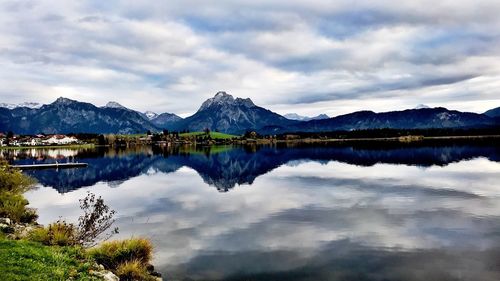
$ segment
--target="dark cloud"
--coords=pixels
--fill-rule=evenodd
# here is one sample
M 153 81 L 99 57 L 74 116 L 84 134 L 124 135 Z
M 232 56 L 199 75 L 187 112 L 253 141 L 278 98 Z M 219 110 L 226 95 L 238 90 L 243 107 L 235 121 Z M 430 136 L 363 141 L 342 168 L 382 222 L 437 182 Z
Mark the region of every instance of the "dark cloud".
M 480 75 L 478 74 L 460 74 L 456 76 L 448 76 L 438 77 L 438 75 L 426 77 L 425 76 L 417 77 L 405 78 L 398 81 L 376 81 L 368 86 L 360 87 L 354 87 L 351 89 L 345 90 L 341 90 L 334 92 L 326 92 L 312 93 L 289 100 L 290 103 L 304 104 L 331 100 L 339 100 L 356 99 L 360 100 L 370 98 L 376 95 L 380 97 L 390 97 L 391 95 L 390 91 L 408 90 L 417 89 L 434 86 L 440 86 L 453 84 L 468 80 Z M 449 98 L 451 99 L 458 97 L 455 95 Z M 457 95 L 460 92 L 456 92 Z

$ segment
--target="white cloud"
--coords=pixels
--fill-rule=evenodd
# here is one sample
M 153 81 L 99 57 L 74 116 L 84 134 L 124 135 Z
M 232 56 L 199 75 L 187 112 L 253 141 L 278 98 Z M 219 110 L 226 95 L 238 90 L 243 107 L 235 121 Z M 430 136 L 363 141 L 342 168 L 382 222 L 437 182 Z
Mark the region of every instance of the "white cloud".
M 365 109 L 380 111 L 399 109 L 422 103 L 480 112 L 500 104 L 495 92 L 500 71 L 500 32 L 500 19 L 497 15 L 500 5 L 497 1 L 401 1 L 396 5 L 391 1 L 358 1 L 354 7 L 351 1 L 221 1 L 144 2 L 130 1 L 107 3 L 96 1 L 80 2 L 26 1 L 4 1 L 0 6 L 0 81 L 3 86 L 0 90 L 0 98 L 7 102 L 37 101 L 49 103 L 58 94 L 98 104 L 113 100 L 140 110 L 167 111 L 186 115 L 195 111 L 202 101 L 222 89 L 238 96 L 252 98 L 258 104 L 283 113 L 293 111 L 309 115 L 324 113 L 335 115 Z

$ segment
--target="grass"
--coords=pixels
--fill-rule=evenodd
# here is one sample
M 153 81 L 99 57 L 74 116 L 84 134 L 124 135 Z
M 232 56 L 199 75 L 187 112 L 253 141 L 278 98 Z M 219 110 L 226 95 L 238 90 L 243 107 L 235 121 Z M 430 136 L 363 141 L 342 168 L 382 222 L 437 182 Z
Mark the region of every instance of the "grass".
M 210 132 L 210 135 L 212 139 L 227 139 L 236 138 L 240 136 L 228 134 L 217 132 Z M 182 137 L 188 137 L 201 135 L 205 135 L 205 132 L 192 132 L 188 133 L 183 133 L 178 136 Z
M 136 280 L 154 280 L 153 276 L 150 276 L 144 264 L 139 260 L 131 260 L 133 261 L 128 261 L 121 264 L 117 266 L 116 272 L 117 276 L 122 280 L 126 281 L 131 280 L 129 281 Z
M 140 238 L 130 238 L 132 239 L 104 242 L 100 246 L 92 248 L 88 252 L 89 256 L 98 263 L 103 265 L 107 269 L 113 272 L 122 280 L 155 280 L 149 273 L 147 269 L 152 257 L 153 248 L 151 243 L 148 239 Z
M 152 257 L 153 247 L 151 243 L 148 239 L 140 238 L 131 238 L 131 239 L 103 242 L 99 246 L 89 250 L 89 255 L 98 263 L 104 265 L 104 267 L 113 271 L 117 269 L 122 264 L 129 262 L 138 261 L 145 266 L 151 261 Z
M 44 228 L 38 228 L 31 232 L 27 240 L 6 240 L 5 234 L 0 235 L 0 274 L 1 280 L 66 280 L 70 277 L 74 280 L 99 280 L 89 274 L 94 262 L 101 264 L 108 270 L 112 271 L 122 280 L 154 280 L 148 269 L 152 256 L 153 248 L 151 242 L 144 238 L 135 238 L 105 242 L 96 247 L 89 249 L 85 249 L 75 245 L 74 225 L 58 221 Z
M 91 265 L 89 262 L 85 262 L 85 257 L 81 249 L 74 247 L 63 247 L 45 246 L 39 243 L 20 240 L 6 240 L 0 237 L 0 272 L 1 280 L 17 281 L 58 280 L 67 280 L 72 277 L 75 280 L 101 280 L 90 275 L 89 272 Z
M 61 221 L 56 222 L 52 223 L 47 226 L 34 229 L 28 236 L 29 240 L 39 242 L 45 245 L 71 246 L 77 244 L 77 231 L 76 227 L 72 224 Z
M 147 134 L 142 133 L 139 133 L 135 134 L 119 134 L 113 135 L 117 138 L 136 138 L 147 137 Z

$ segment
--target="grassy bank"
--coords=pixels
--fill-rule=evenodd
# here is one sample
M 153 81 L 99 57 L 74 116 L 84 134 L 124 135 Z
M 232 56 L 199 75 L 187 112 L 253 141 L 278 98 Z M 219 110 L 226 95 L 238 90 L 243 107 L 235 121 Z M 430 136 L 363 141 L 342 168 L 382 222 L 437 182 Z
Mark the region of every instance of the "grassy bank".
M 0 272 L 3 280 L 21 281 L 22 280 L 30 281 L 39 280 L 67 280 L 71 278 L 74 280 L 102 280 L 90 274 L 90 270 L 92 266 L 91 262 L 85 256 L 82 250 L 76 247 L 56 247 L 46 246 L 39 243 L 22 240 L 9 240 L 4 237 L 0 239 Z
M 28 207 L 28 203 L 23 194 L 33 186 L 33 180 L 4 162 L 0 162 L 0 280 L 10 281 L 25 280 L 102 280 L 104 275 L 116 275 L 122 280 L 161 280 L 151 264 L 153 248 L 149 240 L 142 238 L 136 238 L 98 243 L 103 237 L 110 237 L 116 230 L 107 233 L 114 221 L 113 216 L 116 213 L 107 206 L 102 198 L 90 193 L 80 201 L 80 207 L 83 213 L 80 217 L 76 225 L 63 220 L 59 220 L 44 227 L 36 223 L 37 215 L 35 210 Z
M 238 138 L 239 136 L 228 134 L 217 132 L 210 132 L 210 137 L 213 139 L 227 139 Z M 188 133 L 183 133 L 178 135 L 182 138 L 191 137 L 201 136 L 205 136 L 207 134 L 204 132 L 192 132 Z

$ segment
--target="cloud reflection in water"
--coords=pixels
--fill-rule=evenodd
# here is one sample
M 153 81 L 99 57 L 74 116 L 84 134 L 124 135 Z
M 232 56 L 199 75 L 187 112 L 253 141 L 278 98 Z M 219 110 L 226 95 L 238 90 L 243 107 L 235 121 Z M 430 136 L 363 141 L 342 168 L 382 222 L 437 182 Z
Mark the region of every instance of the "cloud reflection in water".
M 500 224 L 500 163 L 487 159 L 488 155 L 480 155 L 474 159 L 463 158 L 445 165 L 424 166 L 392 164 L 353 165 L 340 160 L 324 161 L 312 153 L 308 159 L 301 158 L 292 165 L 280 165 L 252 179 L 251 184 L 245 181 L 226 193 L 218 193 L 207 180 L 211 173 L 203 174 L 196 164 L 182 165 L 171 172 L 149 166 L 145 171 L 126 179 L 112 189 L 103 180 L 89 186 L 62 194 L 49 187 L 42 187 L 27 194 L 32 206 L 39 209 L 41 223 L 47 223 L 62 216 L 74 221 L 78 215 L 78 201 L 88 189 L 100 195 L 119 213 L 120 236 L 145 235 L 153 240 L 156 248 L 155 263 L 168 279 L 231 280 L 498 280 L 500 276 L 499 252 Z M 219 161 L 203 155 L 196 156 L 201 164 Z M 227 153 L 225 163 L 240 163 L 227 157 L 233 155 Z M 256 155 L 251 154 L 238 157 L 249 159 Z M 450 148 L 450 155 L 462 154 Z

